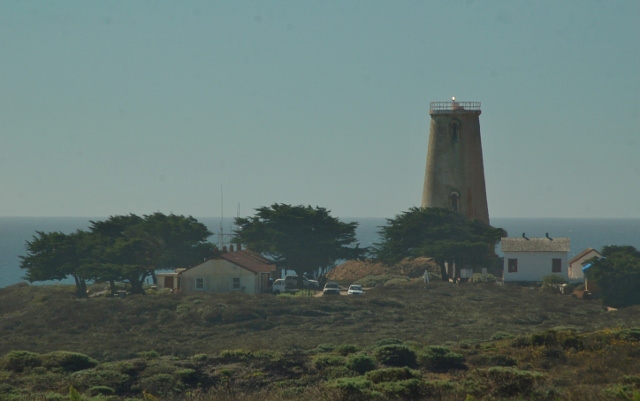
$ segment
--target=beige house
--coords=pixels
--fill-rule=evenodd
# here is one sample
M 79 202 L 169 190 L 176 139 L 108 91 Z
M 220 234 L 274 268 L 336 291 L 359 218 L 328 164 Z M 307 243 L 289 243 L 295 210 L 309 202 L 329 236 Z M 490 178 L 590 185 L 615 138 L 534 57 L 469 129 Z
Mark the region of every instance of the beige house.
M 601 258 L 602 256 L 598 251 L 592 248 L 587 248 L 581 252 L 569 261 L 569 281 L 573 283 L 584 282 L 585 280 L 583 269 L 585 263 L 594 257 Z
M 218 293 L 239 292 L 254 294 L 269 291 L 270 275 L 276 270 L 276 266 L 260 255 L 249 250 L 224 253 L 217 258 L 208 260 L 199 265 L 186 269 L 178 269 L 173 273 L 157 274 L 159 288 L 169 288 L 173 290 L 190 293 L 199 292 L 214 292 Z

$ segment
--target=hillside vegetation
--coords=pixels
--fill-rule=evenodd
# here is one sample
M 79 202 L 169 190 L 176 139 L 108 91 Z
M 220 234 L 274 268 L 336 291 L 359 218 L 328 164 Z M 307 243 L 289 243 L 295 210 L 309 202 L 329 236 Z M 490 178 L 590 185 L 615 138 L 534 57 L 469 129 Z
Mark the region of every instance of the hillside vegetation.
M 612 399 L 623 393 L 629 397 L 640 382 L 640 332 L 631 326 L 640 318 L 640 308 L 632 307 L 612 312 L 605 311 L 599 302 L 545 293 L 536 289 L 492 284 L 464 285 L 436 282 L 425 285 L 415 282 L 406 285 L 375 288 L 361 297 L 291 297 L 267 295 L 219 294 L 182 295 L 163 293 L 116 298 L 76 299 L 72 287 L 16 285 L 0 290 L 0 399 L 19 399 L 35 392 L 54 400 L 73 386 L 86 396 L 142 399 L 144 391 L 166 399 L 297 399 L 301 396 L 331 399 L 418 399 L 436 396 L 444 400 L 521 397 L 544 399 Z

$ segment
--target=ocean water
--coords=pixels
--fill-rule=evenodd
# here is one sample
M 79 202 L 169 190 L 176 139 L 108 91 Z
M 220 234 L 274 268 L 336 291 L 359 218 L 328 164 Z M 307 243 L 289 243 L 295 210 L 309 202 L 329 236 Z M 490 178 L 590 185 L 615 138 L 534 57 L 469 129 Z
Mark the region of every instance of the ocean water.
M 529 237 L 544 237 L 547 232 L 550 237 L 568 237 L 571 241 L 570 258 L 589 247 L 599 250 L 606 245 L 632 245 L 640 250 L 640 219 L 582 219 L 544 218 L 540 219 L 522 218 L 491 218 L 491 224 L 495 227 L 503 227 L 511 237 L 519 237 L 524 233 Z M 46 217 L 0 217 L 0 288 L 20 282 L 24 273 L 20 268 L 20 255 L 24 255 L 26 241 L 31 240 L 38 231 L 48 232 L 55 231 L 70 233 L 79 229 L 86 229 L 92 220 L 102 220 L 103 218 L 91 218 L 69 217 L 60 218 Z M 356 233 L 361 247 L 367 247 L 379 241 L 378 231 L 386 222 L 386 218 L 359 218 L 355 219 L 343 218 L 343 222 L 355 221 L 359 223 Z M 209 240 L 218 244 L 221 237 L 227 242 L 232 229 L 232 218 L 197 218 L 215 234 Z M 69 280 L 62 282 L 73 283 Z

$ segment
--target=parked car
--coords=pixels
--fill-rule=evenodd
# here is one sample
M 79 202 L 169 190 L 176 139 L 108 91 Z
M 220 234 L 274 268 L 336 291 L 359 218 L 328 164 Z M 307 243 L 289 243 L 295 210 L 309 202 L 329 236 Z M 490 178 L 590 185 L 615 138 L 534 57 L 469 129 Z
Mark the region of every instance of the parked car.
M 298 291 L 295 287 L 296 286 L 290 285 L 284 280 L 286 279 L 278 279 L 273 282 L 272 287 L 272 292 L 277 295 L 277 294 L 284 293 L 294 293 Z
M 361 295 L 364 293 L 363 289 L 361 285 L 354 284 L 349 286 L 347 294 L 350 295 Z
M 341 289 L 337 282 L 327 282 L 324 287 L 323 291 L 323 295 L 327 295 L 331 294 L 340 295 L 340 291 Z
M 311 280 L 304 276 L 302 278 L 302 284 L 304 288 L 311 288 L 309 289 L 319 288 L 319 283 L 315 280 Z M 298 276 L 296 275 L 287 275 L 284 279 L 288 287 L 292 287 L 293 288 L 298 287 Z
M 308 279 L 308 278 L 303 276 L 303 285 L 307 288 L 313 288 L 318 289 L 319 287 L 320 286 L 318 281 L 316 280 Z

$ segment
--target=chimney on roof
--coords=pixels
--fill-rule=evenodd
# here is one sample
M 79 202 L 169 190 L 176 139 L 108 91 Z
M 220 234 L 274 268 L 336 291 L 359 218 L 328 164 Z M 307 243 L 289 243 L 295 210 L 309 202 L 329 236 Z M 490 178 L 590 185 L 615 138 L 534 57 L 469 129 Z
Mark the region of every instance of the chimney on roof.
M 227 252 L 227 248 L 225 244 L 222 248 L 222 253 L 226 253 Z
M 240 243 L 238 243 L 237 246 L 237 251 L 241 251 L 242 249 L 242 247 Z
M 527 241 L 528 239 L 523 231 L 522 236 L 522 238 L 526 239 Z
M 234 252 L 234 248 L 233 244 L 230 244 L 229 246 L 229 250 L 230 252 Z

